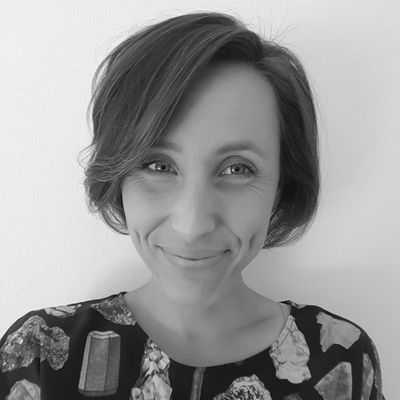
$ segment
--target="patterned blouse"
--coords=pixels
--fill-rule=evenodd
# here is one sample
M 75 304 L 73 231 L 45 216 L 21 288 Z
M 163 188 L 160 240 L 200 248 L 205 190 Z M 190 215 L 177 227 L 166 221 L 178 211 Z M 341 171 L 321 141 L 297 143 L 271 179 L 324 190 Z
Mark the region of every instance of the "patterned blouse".
M 259 353 L 240 361 L 207 367 L 196 367 L 182 364 L 169 357 L 146 333 L 138 324 L 126 304 L 123 295 L 127 292 L 121 292 L 101 299 L 31 311 L 14 322 L 0 341 L 0 400 L 76 400 L 92 398 L 112 400 L 290 400 L 383 400 L 379 358 L 373 342 L 362 328 L 352 322 L 314 305 L 300 305 L 290 301 L 281 302 L 291 305 L 291 312 L 281 333 L 272 345 Z

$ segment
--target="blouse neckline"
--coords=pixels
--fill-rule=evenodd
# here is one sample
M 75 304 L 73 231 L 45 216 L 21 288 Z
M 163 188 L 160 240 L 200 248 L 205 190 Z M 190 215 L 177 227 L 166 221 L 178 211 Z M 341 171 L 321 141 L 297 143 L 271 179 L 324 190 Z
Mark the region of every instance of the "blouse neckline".
M 125 315 L 129 318 L 134 325 L 138 327 L 145 337 L 153 341 L 162 352 L 168 357 L 170 364 L 184 372 L 192 373 L 196 369 L 206 370 L 211 373 L 227 369 L 235 369 L 239 366 L 253 364 L 261 364 L 262 365 L 272 348 L 276 349 L 280 347 L 281 345 L 289 335 L 292 329 L 293 324 L 295 320 L 293 313 L 294 308 L 289 300 L 281 301 L 278 303 L 289 305 L 290 307 L 290 312 L 280 333 L 273 343 L 257 353 L 243 359 L 237 361 L 207 366 L 191 366 L 177 361 L 170 357 L 146 332 L 136 320 L 130 309 L 127 305 L 123 296 L 128 292 L 126 291 L 122 291 L 112 296 L 118 298 L 119 304 L 124 311 Z

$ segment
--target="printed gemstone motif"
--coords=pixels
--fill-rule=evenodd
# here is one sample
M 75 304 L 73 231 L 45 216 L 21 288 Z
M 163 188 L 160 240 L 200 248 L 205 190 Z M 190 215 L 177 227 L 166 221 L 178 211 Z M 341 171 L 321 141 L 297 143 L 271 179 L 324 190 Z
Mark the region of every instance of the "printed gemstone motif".
M 382 392 L 382 379 L 381 374 L 380 361 L 378 353 L 375 345 L 373 341 L 371 339 L 371 344 L 373 349 L 375 360 L 375 369 L 374 373 L 375 375 L 374 380 L 374 384 L 376 388 L 377 392 L 377 400 L 381 400 L 383 399 Z
M 306 307 L 308 305 L 302 304 L 300 304 L 290 300 L 287 302 L 292 306 L 299 309 Z
M 0 351 L 0 365 L 3 372 L 14 370 L 18 368 L 25 367 L 32 363 L 35 357 L 40 357 L 40 361 L 47 360 L 50 366 L 55 370 L 62 368 L 68 357 L 69 345 L 69 338 L 61 328 L 57 327 L 49 328 L 41 317 L 36 315 L 29 318 L 24 323 L 18 330 L 8 336 Z
M 168 372 L 170 364 L 170 358 L 149 338 L 148 338 L 142 359 L 140 376 L 131 391 L 131 395 L 130 400 L 169 400 L 172 392 Z
M 291 394 L 287 396 L 284 397 L 283 400 L 303 400 L 299 394 L 295 393 L 296 394 Z
M 287 323 L 278 340 L 273 343 L 269 352 L 271 358 L 276 369 L 276 376 L 280 379 L 286 379 L 292 383 L 300 383 L 311 378 L 311 374 L 307 365 L 310 356 L 310 352 L 304 336 L 297 327 L 295 321 L 294 317 L 290 315 Z
M 352 377 L 351 364 L 347 362 L 341 362 L 318 382 L 315 388 L 320 394 L 324 400 L 351 400 L 352 394 Z
M 350 323 L 342 320 L 336 319 L 322 312 L 317 315 L 317 322 L 322 325 L 320 335 L 320 343 L 323 351 L 325 352 L 334 344 L 338 344 L 342 346 L 347 349 L 349 349 L 353 343 L 354 343 L 359 339 L 361 332 L 357 327 Z
M 17 382 L 11 387 L 10 394 L 6 397 L 6 400 L 40 400 L 40 390 L 39 386 L 24 379 Z
M 115 394 L 118 388 L 119 378 L 120 356 L 120 337 L 116 332 L 110 331 L 91 331 L 87 337 L 82 364 L 81 368 L 79 384 L 79 392 L 86 396 L 106 396 Z
M 74 316 L 76 312 L 81 306 L 81 304 L 77 304 L 79 305 L 64 306 L 50 307 L 44 308 L 45 312 L 50 315 L 57 317 L 64 318 L 66 318 Z
M 238 378 L 232 382 L 228 389 L 224 394 L 220 394 L 216 396 L 213 400 L 272 400 L 270 393 L 265 387 L 263 383 L 259 380 L 258 376 L 254 374 L 249 377 L 242 377 Z
M 369 400 L 371 392 L 374 379 L 374 372 L 372 363 L 368 355 L 364 353 L 363 358 L 363 380 L 362 393 L 361 400 Z
M 104 318 L 116 324 L 123 325 L 135 325 L 136 321 L 133 319 L 131 314 L 128 308 L 122 304 L 119 297 L 113 297 L 115 298 L 103 300 L 102 302 L 94 304 L 91 307 L 103 315 Z
M 141 388 L 132 388 L 130 400 L 169 400 L 172 392 L 172 388 L 158 375 L 156 374 L 147 379 Z

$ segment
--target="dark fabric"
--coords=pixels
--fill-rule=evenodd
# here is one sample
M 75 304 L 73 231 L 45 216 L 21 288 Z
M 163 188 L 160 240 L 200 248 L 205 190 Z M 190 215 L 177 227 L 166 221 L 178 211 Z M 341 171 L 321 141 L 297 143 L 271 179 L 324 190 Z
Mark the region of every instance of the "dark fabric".
M 291 301 L 281 302 L 291 305 L 291 313 L 278 339 L 268 348 L 244 360 L 210 367 L 194 367 L 182 364 L 172 359 L 157 346 L 138 324 L 125 303 L 123 296 L 126 292 L 122 292 L 100 299 L 31 311 L 12 324 L 0 341 L 0 400 L 77 400 L 92 397 L 111 400 L 196 400 L 250 400 L 259 399 L 310 400 L 383 399 L 379 358 L 373 342 L 361 327 L 318 306 L 297 304 Z

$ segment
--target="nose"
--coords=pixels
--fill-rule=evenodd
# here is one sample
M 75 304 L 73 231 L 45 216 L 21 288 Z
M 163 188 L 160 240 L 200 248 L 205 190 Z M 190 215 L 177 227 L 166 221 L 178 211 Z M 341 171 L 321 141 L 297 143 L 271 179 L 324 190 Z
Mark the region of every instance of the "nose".
M 170 215 L 172 228 L 188 244 L 193 243 L 204 235 L 211 233 L 216 229 L 217 219 L 218 219 L 217 206 L 211 187 L 198 181 L 193 182 L 182 189 L 178 194 L 176 203 Z

